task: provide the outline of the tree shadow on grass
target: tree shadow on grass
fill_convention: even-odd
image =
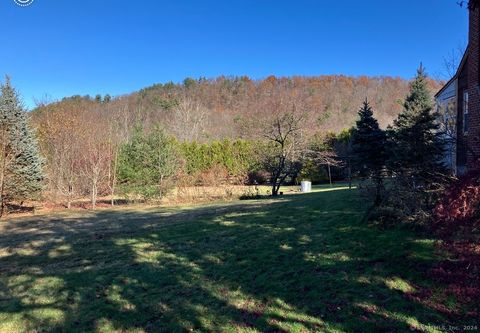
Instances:
[[[429,287],[430,282],[423,274],[435,261],[431,242],[426,241],[405,230],[382,230],[360,223],[364,210],[354,191],[340,190],[287,197],[277,200],[181,209],[151,209],[144,211],[101,211],[85,217],[34,219],[25,219],[3,226],[0,235],[0,329],[10,328],[14,331],[44,330],[51,331],[120,331],[177,332],[192,331],[213,332],[258,330],[263,332],[320,331],[405,331],[429,329],[456,320],[436,310],[427,307],[405,296],[418,288]]]

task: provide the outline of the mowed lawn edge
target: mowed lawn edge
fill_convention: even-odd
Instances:
[[[426,273],[439,259],[432,239],[402,228],[384,230],[361,221],[367,208],[356,191],[344,187],[328,188],[323,187],[310,194],[289,195],[279,199],[163,208],[119,209],[85,213],[61,214],[10,220],[0,225],[0,332],[64,331],[73,332],[268,332],[292,332],[423,331],[433,332],[442,330],[442,325],[458,324],[460,319],[449,316],[447,312],[419,301],[415,294],[429,290],[432,303],[454,308],[454,302],[443,295],[441,286],[431,281]]]

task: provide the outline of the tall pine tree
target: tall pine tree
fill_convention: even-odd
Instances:
[[[422,65],[418,71],[415,79],[411,85],[410,92],[405,101],[403,110],[395,121],[393,127],[389,128],[389,155],[388,166],[390,171],[394,176],[393,189],[395,201],[391,203],[398,207],[401,212],[415,218],[424,216],[428,216],[428,212],[444,189],[446,170],[444,164],[445,140],[440,130],[439,115],[434,111],[433,100],[427,87],[427,77]]]
[[[390,128],[391,152],[389,160],[389,164],[392,171],[400,176],[407,177],[412,187],[423,187],[427,184],[435,180],[444,173],[445,167],[443,162],[445,142],[439,130],[440,126],[438,114],[434,111],[433,104],[433,100],[427,85],[427,77],[422,65],[417,72],[417,76],[411,85],[410,92],[405,101],[403,110],[394,122],[393,128]]]
[[[6,203],[13,201],[21,201],[34,198],[41,192],[43,183],[42,162],[39,152],[38,145],[33,134],[28,125],[26,112],[21,103],[18,94],[15,89],[11,86],[10,80],[7,76],[5,84],[1,86],[0,105],[0,217],[4,214]]]
[[[357,121],[352,140],[353,158],[356,169],[359,171],[361,176],[373,180],[376,186],[375,204],[381,203],[381,196],[383,185],[383,172],[385,167],[386,157],[386,134],[379,126],[378,121],[374,118],[372,109],[366,99],[363,106],[359,111],[359,120]]]

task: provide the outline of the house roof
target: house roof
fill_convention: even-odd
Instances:
[[[467,60],[469,51],[469,47],[467,45],[467,48],[463,56],[455,74],[440,90],[436,93],[434,97],[436,98],[440,95],[441,95],[444,90],[455,80],[457,79],[459,74],[463,68]]]

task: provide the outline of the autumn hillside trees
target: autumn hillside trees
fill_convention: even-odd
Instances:
[[[90,197],[92,207],[96,207],[98,195],[115,195],[119,145],[130,135],[130,115],[121,110],[111,111],[112,106],[78,98],[74,98],[63,103],[51,105],[33,113],[32,117],[37,129],[41,150],[46,160],[47,182],[46,196],[52,201],[62,203],[69,209],[76,199]],[[37,117],[41,117],[42,121],[37,123]]]
[[[181,141],[192,140],[207,141],[228,138],[250,139],[256,134],[252,124],[270,114],[271,108],[266,106],[273,101],[282,99],[296,101],[301,100],[311,112],[305,123],[316,125],[312,132],[339,132],[354,125],[358,107],[367,95],[372,106],[377,112],[377,117],[381,127],[389,125],[401,110],[401,106],[398,102],[408,93],[409,81],[400,78],[388,77],[353,77],[332,75],[328,76],[304,77],[300,76],[288,77],[279,77],[271,76],[261,80],[254,80],[247,77],[220,77],[208,79],[186,80],[182,83],[173,83],[157,84],[137,92],[114,99],[107,105],[109,112],[117,113],[126,106],[131,115],[146,128],[151,124],[163,124],[167,132]],[[429,80],[429,85],[434,91],[441,86],[439,82]],[[69,100],[60,103],[69,104]]]

